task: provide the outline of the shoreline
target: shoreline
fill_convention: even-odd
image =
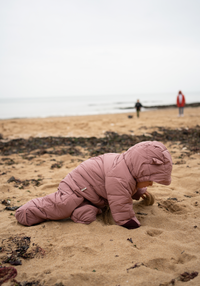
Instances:
[[[131,112],[136,113],[135,111],[135,107],[133,106],[129,106],[125,107],[120,107],[113,109],[112,108],[112,112],[102,113],[98,113],[74,115],[55,115],[28,117],[29,116],[22,117],[14,116],[16,117],[4,118],[0,118],[0,122],[7,120],[31,119],[35,119],[39,118],[42,119],[49,118],[70,117],[87,116],[110,115],[121,114]],[[177,108],[176,104],[167,104],[165,105],[152,105],[148,106],[144,105],[143,106],[141,111],[144,112],[154,110],[164,109]],[[193,108],[198,107],[200,106],[200,102],[193,102],[195,103],[190,103],[186,104],[184,108],[188,108],[191,107]],[[117,111],[118,109],[118,113]]]
[[[177,105],[175,104],[168,104],[166,105],[155,105],[147,106],[143,105],[143,108],[148,109],[160,109],[173,108],[177,108]],[[196,108],[194,107],[198,107],[200,106],[200,102],[195,102],[193,103],[188,103],[188,104],[186,103],[184,108],[192,107]],[[133,107],[126,107],[124,108],[119,108],[122,109],[133,109]]]

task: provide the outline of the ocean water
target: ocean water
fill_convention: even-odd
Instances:
[[[0,119],[23,118],[42,118],[54,116],[71,116],[84,115],[107,114],[135,112],[134,105],[138,98],[142,104],[148,106],[175,104],[177,95],[173,93],[166,93],[164,94],[140,94],[130,95],[88,96],[47,97],[23,98],[0,98]],[[187,103],[200,102],[200,92],[195,93],[185,94]],[[145,111],[144,107],[142,111]]]

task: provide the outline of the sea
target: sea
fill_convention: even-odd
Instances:
[[[138,98],[143,106],[152,106],[176,104],[176,98],[177,94],[171,93],[158,93],[156,94],[146,94],[112,95],[74,96],[66,96],[44,97],[40,97],[12,98],[0,98],[0,119],[27,118],[43,118],[47,117],[70,116],[88,115],[107,114],[124,113],[135,112],[135,104]],[[185,94],[186,99],[186,103],[191,103],[200,102],[200,92],[191,92]],[[150,109],[142,108],[142,111],[146,111]]]

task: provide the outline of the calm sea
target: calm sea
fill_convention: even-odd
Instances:
[[[62,97],[24,98],[0,98],[0,119],[23,118],[28,118],[41,117],[41,118],[53,116],[67,116],[82,115],[105,114],[118,113],[131,112],[135,112],[134,108],[135,102],[139,99],[142,104],[148,106],[174,104],[176,103],[176,94],[172,93],[167,93],[165,94],[147,94],[133,95],[91,96],[70,96]],[[185,94],[187,103],[200,102],[200,92],[192,93]],[[132,107],[131,109],[122,109]]]

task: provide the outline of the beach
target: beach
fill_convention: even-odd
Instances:
[[[178,117],[178,108],[150,110],[141,113],[139,118],[132,112],[113,114],[35,118],[11,119],[0,120],[1,149],[0,162],[0,211],[1,215],[0,226],[0,267],[12,267],[18,271],[14,282],[10,279],[2,285],[8,286],[15,285],[42,285],[47,286],[102,285],[123,286],[127,285],[146,286],[189,285],[200,285],[200,245],[199,241],[200,231],[200,152],[198,143],[200,139],[200,107],[192,108],[184,108],[184,117]],[[145,206],[139,201],[133,201],[133,208],[141,224],[141,228],[130,230],[113,224],[107,225],[103,224],[102,216],[98,215],[96,221],[88,225],[75,223],[68,218],[58,221],[49,221],[30,227],[26,227],[16,222],[14,208],[22,205],[33,198],[40,197],[55,192],[61,180],[81,162],[95,154],[97,155],[104,151],[126,151],[132,139],[133,145],[140,140],[158,140],[165,144],[171,154],[173,162],[172,179],[171,185],[165,186],[154,183],[149,189],[155,197],[155,203],[151,206]],[[13,265],[8,261],[12,253],[21,264]],[[15,251],[20,248],[26,249],[25,254],[18,257]],[[62,137],[69,138],[69,146],[62,146]],[[107,149],[103,145],[107,137],[111,143]],[[121,137],[123,144],[118,143]]]

